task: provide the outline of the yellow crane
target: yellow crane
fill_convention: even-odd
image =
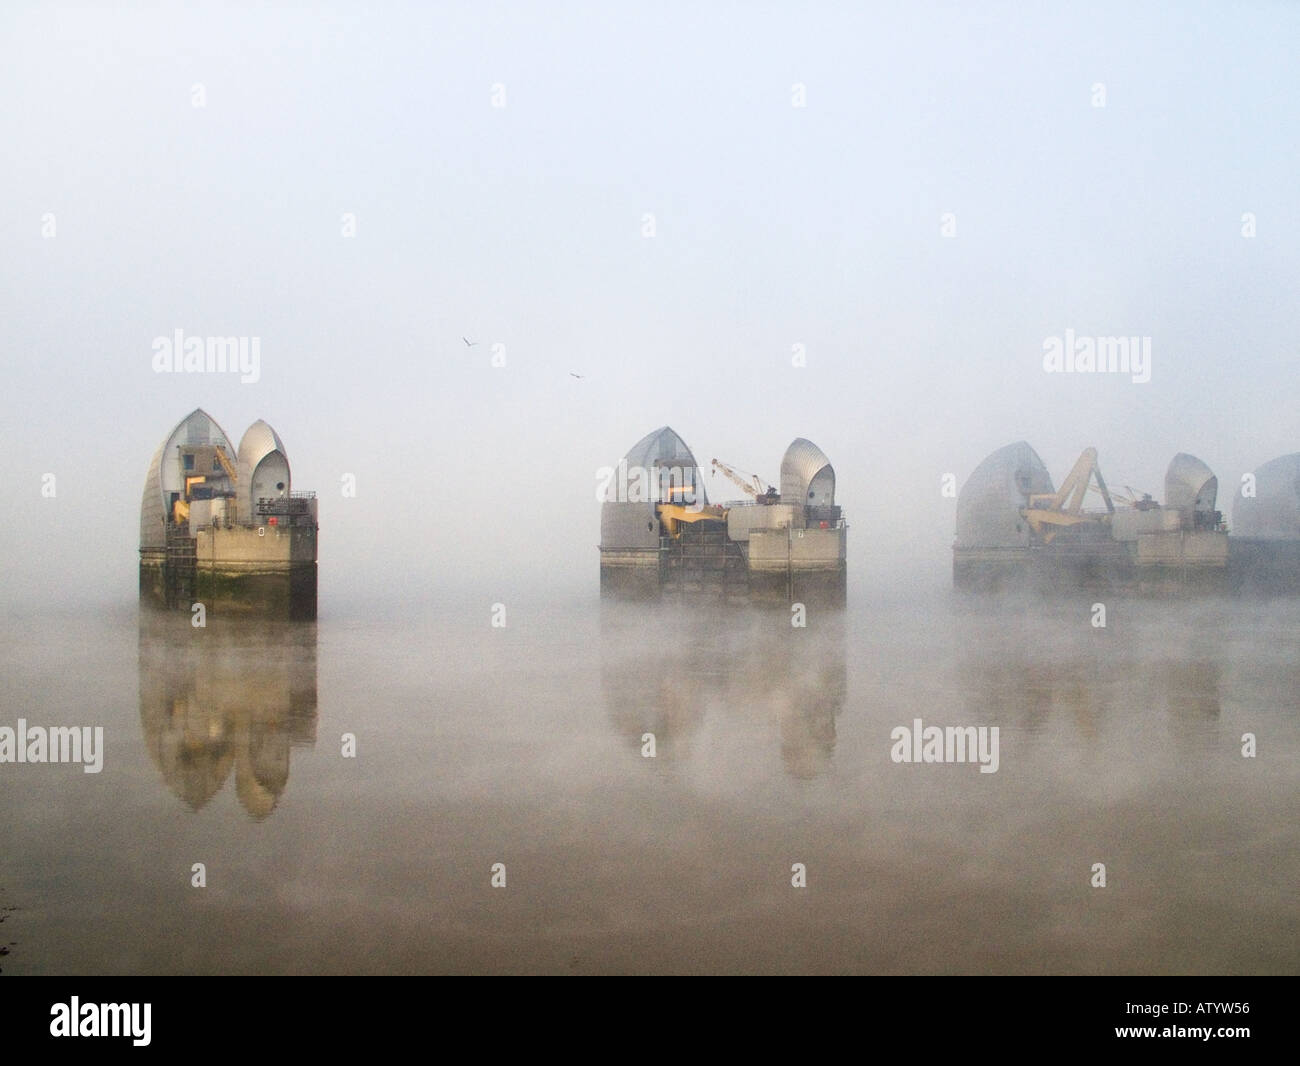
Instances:
[[[749,475],[748,481],[736,468],[715,458],[711,460],[714,477],[720,471],[749,495],[755,498],[756,502],[768,504],[775,502],[779,499],[779,494],[776,489],[765,483],[756,475]]]
[[[223,447],[215,444],[214,448],[215,454],[228,478],[230,479],[232,483],[238,480],[237,473],[229,458],[226,454]]]
[[[1123,505],[1138,511],[1145,511],[1159,508],[1160,506],[1149,493],[1138,493],[1131,487],[1125,484],[1124,489],[1127,494],[1113,493],[1114,499]]]
[[[191,499],[193,486],[204,483],[207,479],[206,475],[193,475],[184,477],[184,498],[176,500],[173,507],[173,520],[177,522],[187,521],[189,517],[189,503]],[[237,482],[238,478],[236,470],[222,446],[214,444],[213,448],[215,456],[229,480],[233,483]]]
[[[1021,512],[1034,532],[1048,545],[1062,529],[1091,525],[1108,525],[1115,508],[1098,465],[1096,448],[1089,447],[1085,449],[1057,491],[1049,494],[1030,494],[1028,506]],[[1082,505],[1093,480],[1106,506],[1106,513],[1083,511]]]

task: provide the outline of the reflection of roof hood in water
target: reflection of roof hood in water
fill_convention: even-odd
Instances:
[[[1028,506],[1029,495],[1055,492],[1051,477],[1041,459],[1028,443],[1021,441],[1006,446],[990,454],[973,471],[959,493],[956,511],[956,547],[962,549],[989,547],[1026,547],[1029,542],[1029,528],[1020,514],[1021,509]]]
[[[170,788],[192,811],[200,810],[220,791],[226,780],[235,757],[234,746],[220,714],[199,706],[192,698],[180,697],[172,700],[156,699],[141,706],[147,751]]]
[[[780,471],[780,494],[782,503],[818,506],[830,506],[834,505],[835,474],[828,458],[815,444],[804,438],[797,438],[788,448],[782,460]]]
[[[290,742],[286,732],[278,728],[276,723],[250,721],[245,738],[246,746],[241,749],[235,765],[236,792],[241,804],[250,816],[259,821],[267,817],[274,809],[287,784],[289,774]]]
[[[606,487],[601,512],[601,548],[659,548],[659,537],[654,500],[658,498],[658,477],[656,470],[660,467],[676,467],[689,479],[700,503],[708,504],[704,481],[693,454],[679,435],[669,427],[664,426],[648,434],[631,447],[614,472],[614,480]],[[652,499],[623,500],[617,494],[630,486],[619,482],[622,475],[630,483],[636,478],[633,490],[643,495],[653,487],[655,495]],[[645,476],[654,479],[654,486],[644,483]],[[676,477],[672,484],[681,484],[681,477]]]
[[[690,763],[707,717],[721,714],[733,724],[774,736],[785,772],[794,778],[811,779],[830,769],[836,742],[835,718],[845,709],[848,691],[848,646],[845,628],[831,616],[824,616],[808,631],[809,641],[788,639],[789,623],[781,616],[730,616],[725,624],[719,624],[721,615],[682,613],[672,606],[628,606],[603,612],[600,633],[601,693],[607,716],[634,751],[643,749],[647,732],[655,735],[656,759],[636,761],[659,769]]]
[[[288,785],[291,749],[316,744],[316,628],[252,620],[235,622],[209,618],[202,641],[194,639],[188,617],[149,613],[141,614],[139,643],[140,713],[145,746],[168,788],[193,810],[200,810],[227,784],[233,769],[236,798],[251,817],[258,821],[271,814]]]
[[[1253,497],[1235,493],[1233,510],[1232,533],[1242,537],[1275,540],[1300,540],[1300,453],[1293,453],[1275,458],[1254,471],[1255,493]]]

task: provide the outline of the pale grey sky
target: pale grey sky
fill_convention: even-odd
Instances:
[[[1096,445],[1107,481],[1162,495],[1165,464],[1180,449],[1200,455],[1230,491],[1242,472],[1300,446],[1296,413],[1300,219],[1300,9],[1284,4],[1053,5],[589,4],[140,5],[125,7],[7,2],[0,11],[0,355],[4,397],[0,449],[7,518],[0,528],[0,574],[9,602],[131,599],[141,486],[155,446],[188,411],[201,405],[236,439],[261,416],[285,439],[296,487],[321,493],[321,612],[379,588],[426,600],[452,588],[494,601],[530,590],[595,591],[599,521],[595,475],[653,427],[672,424],[705,465],[714,455],[773,480],[785,445],[805,435],[832,458],[848,520],[851,596],[890,576],[946,585],[955,506],[938,491],[944,472],[963,479],[991,449],[1025,438],[1060,481],[1083,446]],[[1152,337],[1152,380],[1044,373],[1043,342],[1065,332]],[[260,337],[261,380],[152,372],[152,340],[172,332]],[[358,497],[341,498],[342,474],[356,473]],[[55,500],[40,495],[45,472],[58,476]],[[806,346],[807,367],[791,366],[792,345]]]

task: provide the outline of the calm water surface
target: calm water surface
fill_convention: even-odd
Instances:
[[[784,614],[603,606],[591,599],[511,604],[504,628],[491,628],[488,605],[327,614],[316,625],[295,627],[139,618],[133,606],[107,616],[36,615],[4,621],[2,725],[103,725],[106,751],[99,775],[71,765],[0,765],[0,965],[6,974],[72,973],[537,972],[1268,973],[1300,969],[1300,774],[1300,606],[1293,602],[1113,601],[1099,630],[1087,602],[970,601],[939,593],[810,615],[801,630]],[[894,763],[891,730],[923,724],[999,727],[999,766]],[[1258,757],[1241,757],[1245,732],[1256,734]],[[791,887],[793,863],[805,864],[807,888]],[[1093,863],[1105,863],[1107,887],[1092,888]],[[493,863],[505,864],[506,887],[491,887]],[[207,887],[191,887],[193,865],[205,864]],[[341,755],[347,733],[355,735],[356,758]]]

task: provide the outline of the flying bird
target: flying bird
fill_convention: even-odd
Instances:
[[[466,337],[462,336],[462,339],[467,346],[470,347],[476,346],[479,343],[471,341]]]
[[[570,372],[570,376],[576,378],[581,379],[585,376],[574,372]]]

